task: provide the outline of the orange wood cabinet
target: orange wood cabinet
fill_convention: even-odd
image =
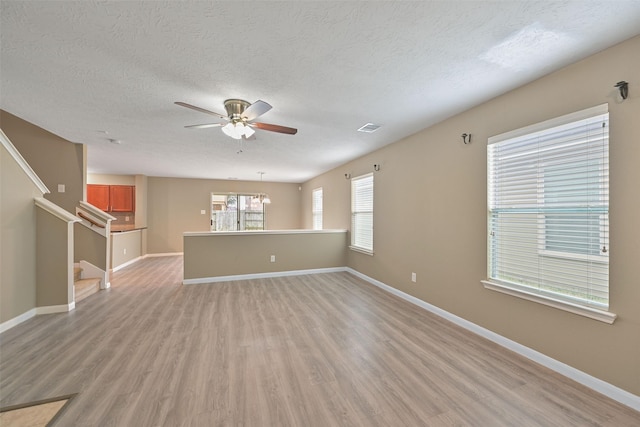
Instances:
[[[110,203],[110,186],[106,185],[87,185],[87,201],[94,206],[104,211],[109,211]]]
[[[110,187],[110,201],[111,207],[110,211],[115,212],[135,212],[135,186],[130,186],[114,185]]]
[[[87,202],[104,211],[109,212],[135,212],[135,186],[113,185],[105,185],[89,184],[87,187]]]

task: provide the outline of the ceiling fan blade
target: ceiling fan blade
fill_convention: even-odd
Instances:
[[[297,133],[297,129],[278,125],[264,123],[256,122],[254,123],[250,123],[251,126],[264,130],[280,133],[294,135]]]
[[[259,100],[247,107],[242,114],[242,117],[246,118],[248,122],[255,119],[270,110],[273,106],[263,101]]]
[[[182,102],[173,102],[177,105],[184,107],[201,112],[207,114],[212,115],[223,119],[227,119],[229,118],[225,115],[214,112],[189,104]]]
[[[198,129],[216,127],[222,126],[225,124],[217,123],[213,123],[209,124],[205,124],[193,125],[188,125],[184,127],[186,128],[194,128]]]

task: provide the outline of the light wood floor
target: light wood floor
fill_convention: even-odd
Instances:
[[[0,335],[0,407],[62,395],[79,393],[55,424],[60,426],[450,426],[639,426],[640,414],[345,273],[337,273],[182,286],[182,257],[148,258],[112,275],[112,288],[83,300],[72,313],[38,316]]]

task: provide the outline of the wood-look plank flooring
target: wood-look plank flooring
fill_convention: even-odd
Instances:
[[[67,394],[79,393],[54,425],[59,426],[483,426],[640,426],[639,413],[500,347],[346,273],[335,273],[182,286],[182,257],[146,258],[112,275],[112,287],[79,303],[71,313],[38,316],[0,335],[0,407]]]

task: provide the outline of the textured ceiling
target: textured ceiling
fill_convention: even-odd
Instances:
[[[61,1],[1,1],[0,108],[74,142],[88,144],[88,172],[227,179],[259,180],[258,171],[265,171],[264,181],[301,182],[587,56],[640,33],[640,1],[527,1],[321,2]],[[259,120],[299,129],[295,137],[258,130],[255,141],[238,142],[224,135],[219,128],[185,129],[185,125],[215,122],[216,118],[174,105],[179,100],[224,114],[224,99],[266,100],[274,107]],[[362,133],[355,130],[370,121],[382,126],[376,133]]]

